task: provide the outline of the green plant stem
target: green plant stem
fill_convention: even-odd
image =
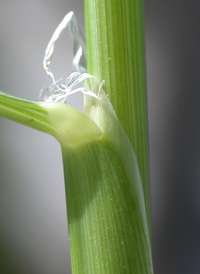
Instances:
[[[95,76],[102,81],[105,80],[105,84],[104,89],[110,100],[118,117],[128,136],[134,149],[137,159],[143,185],[145,200],[149,230],[150,232],[150,206],[149,183],[148,154],[147,112],[146,89],[145,55],[144,34],[143,1],[139,0],[85,0],[86,35],[87,51],[87,62],[88,72]]]
[[[62,146],[66,188],[68,218],[72,269],[73,274],[79,274],[83,273],[92,274],[119,274],[123,273],[144,274],[152,274],[152,269],[151,248],[147,223],[145,204],[141,180],[136,158],[132,146],[117,117],[106,95],[102,92],[99,96],[99,100],[88,97],[85,101],[85,112],[88,117],[95,122],[102,133],[101,138],[92,140],[78,147],[70,148]]]
[[[71,259],[72,263],[72,274],[120,274],[124,273],[129,274],[148,274],[152,273],[151,256],[150,244],[148,234],[148,229],[145,225],[145,214],[142,191],[138,191],[136,186],[141,184],[139,177],[134,181],[130,182],[117,151],[103,138],[99,141],[91,142],[77,148],[68,148],[62,147],[65,176],[67,204],[69,231]]]

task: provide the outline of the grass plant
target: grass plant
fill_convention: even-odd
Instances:
[[[72,274],[122,274],[149,274],[153,274],[150,237],[150,214],[148,168],[148,149],[146,95],[143,5],[141,0],[116,1],[112,0],[85,0],[87,55],[88,72],[98,78],[93,80],[93,84],[88,87],[96,96],[84,95],[84,114],[61,102],[31,102],[8,95],[0,92],[0,115],[7,118],[52,135],[59,141],[62,150],[65,180],[72,269]]]

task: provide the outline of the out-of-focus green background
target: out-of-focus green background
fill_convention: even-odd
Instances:
[[[150,162],[152,205],[152,220],[153,250],[155,274],[196,274],[200,273],[200,132],[200,5],[198,0],[185,1],[171,0],[156,1],[145,0],[145,11],[147,75],[149,118]],[[4,119],[0,117],[0,273],[41,274],[71,273],[70,264],[64,185],[61,153],[59,143],[50,136]],[[0,1],[0,89],[16,96],[36,101],[41,88],[51,83],[43,70],[42,63],[45,49],[54,30],[65,14],[71,10],[75,12],[82,30],[84,33],[84,19],[83,0],[39,1],[12,0],[8,1]],[[56,78],[67,77],[72,71],[72,42],[66,30],[56,45],[55,52],[52,62],[52,69],[55,73]],[[82,110],[82,97],[76,95],[68,102]]]

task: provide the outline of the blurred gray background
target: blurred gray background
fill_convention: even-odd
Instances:
[[[146,45],[149,127],[151,188],[152,202],[152,231],[154,264],[155,274],[196,274],[200,273],[200,84],[200,2],[196,0],[185,1],[171,0],[154,1],[146,0],[145,7]],[[0,117],[0,273],[41,274],[71,273],[70,262],[63,174],[61,153],[59,143],[49,136]],[[83,0],[43,1],[36,0],[32,1],[18,0],[0,1],[0,89],[16,96],[37,101],[40,89],[51,83],[43,69],[42,64],[45,48],[55,28],[68,11],[73,10],[76,14],[81,28],[84,33],[84,13]],[[72,41],[66,31],[57,44],[51,68],[55,73],[56,78],[68,76],[72,71]],[[82,96],[75,96],[69,103],[81,109],[82,105]]]

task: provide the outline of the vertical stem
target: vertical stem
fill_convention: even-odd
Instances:
[[[85,0],[86,30],[87,54],[87,60],[88,72],[92,74],[101,80],[105,80],[105,84],[104,88],[114,108],[116,113],[124,128],[133,146],[137,159],[143,184],[146,208],[149,230],[150,232],[150,212],[149,189],[148,151],[147,107],[146,92],[145,52],[144,39],[143,0]]]

